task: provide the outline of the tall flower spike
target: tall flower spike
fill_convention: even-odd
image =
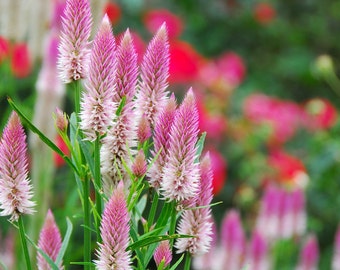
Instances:
[[[169,138],[170,136],[170,132],[173,122],[177,105],[176,100],[174,94],[172,94],[164,108],[160,113],[155,124],[153,143],[154,141],[154,148],[151,152],[153,159],[156,158],[152,164],[148,173],[149,181],[150,185],[157,189],[159,188],[162,181],[163,168],[166,162],[168,149],[170,142]]]
[[[169,61],[170,57],[169,52],[169,47],[167,31],[165,22],[159,29],[154,37],[151,41],[148,46],[141,65],[141,81],[137,98],[136,104],[139,118],[145,115],[150,123],[151,127],[153,127],[158,113],[163,106],[166,100],[167,93],[166,89],[168,85],[167,80],[169,76]]]
[[[123,159],[129,168],[131,164],[128,149],[136,146],[136,134],[135,113],[133,110],[133,104],[132,100],[135,95],[138,73],[137,56],[130,33],[129,31],[126,31],[118,46],[117,52],[116,94],[114,97],[114,101],[118,104],[120,104],[123,97],[126,97],[125,104],[120,113],[115,119],[107,135],[103,140],[103,144],[101,150],[101,173],[103,177],[103,183],[105,194],[109,195],[111,190],[116,186],[121,179],[123,179],[127,187],[128,176],[123,166]],[[129,151],[133,155],[133,151]]]
[[[45,222],[39,236],[38,247],[42,250],[55,262],[61,247],[62,243],[61,235],[58,227],[55,221],[52,211],[48,210],[46,217]],[[50,266],[48,263],[40,253],[38,253],[37,258],[37,265],[39,270],[49,270]]]
[[[313,270],[317,270],[318,268],[319,251],[316,237],[314,235],[310,235],[306,240],[302,249],[300,253],[300,258],[299,263],[296,269],[297,270],[306,270],[304,269]]]
[[[116,106],[113,101],[115,85],[116,65],[116,60],[115,51],[116,47],[114,37],[112,33],[111,24],[106,14],[103,19],[98,32],[93,42],[93,47],[91,52],[88,76],[85,85],[87,91],[83,96],[81,104],[81,110],[80,114],[81,122],[81,127],[88,140],[95,140],[97,136],[105,134],[112,121],[113,116],[115,112]]]
[[[81,79],[86,77],[86,71],[88,62],[89,48],[88,49],[89,44],[88,40],[90,36],[92,23],[91,10],[89,0],[67,0],[62,21],[61,42],[59,48],[59,63],[58,63],[60,75],[63,82],[67,83]]]
[[[186,251],[193,255],[201,255],[207,253],[210,249],[212,238],[212,228],[213,224],[211,221],[212,219],[210,206],[196,209],[184,211],[182,219],[180,220],[178,232],[180,234],[186,234],[196,236],[193,238],[180,238],[176,241],[175,245],[179,253]],[[213,177],[209,155],[207,153],[202,160],[200,165],[201,173],[200,190],[199,192],[193,201],[192,206],[206,206],[210,204],[212,199],[212,181]]]
[[[123,182],[120,183],[113,193],[109,201],[106,205],[102,218],[100,230],[102,239],[102,243],[99,243],[99,250],[97,250],[98,260],[95,260],[96,268],[102,270],[106,269],[108,270],[112,269],[123,270],[133,269],[130,265],[131,262],[130,253],[126,250],[129,243],[129,216],[125,199]]]
[[[25,133],[18,116],[14,111],[10,117],[4,130],[0,144],[0,209],[3,209],[0,213],[1,216],[11,215],[10,221],[17,221],[20,214],[31,214],[34,212],[33,208],[36,204],[30,200],[33,198],[32,189],[28,175],[27,146]]]
[[[164,261],[164,265],[163,266],[164,268],[168,266],[170,263],[172,259],[172,252],[170,248],[169,241],[162,241],[156,249],[153,256],[157,266],[163,261]]]
[[[173,124],[171,128],[170,134],[168,154],[168,159],[163,171],[163,180],[161,186],[161,190],[165,198],[171,200],[183,201],[192,198],[197,194],[199,185],[199,179],[200,175],[199,170],[199,164],[195,161],[197,152],[196,145],[199,131],[198,126],[198,113],[194,94],[191,88],[190,88],[175,115]]]

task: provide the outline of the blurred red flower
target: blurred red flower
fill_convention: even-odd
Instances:
[[[313,130],[328,129],[334,126],[336,122],[338,117],[336,108],[331,104],[328,100],[319,98],[314,98],[309,100],[305,103],[303,107],[305,114],[305,119],[304,123],[307,129]]]
[[[227,163],[224,157],[221,153],[216,150],[212,148],[209,148],[209,152],[210,156],[212,169],[213,173],[213,180],[212,184],[213,188],[213,194],[216,195],[220,193],[223,188],[227,178]]]
[[[272,130],[269,143],[272,144],[281,144],[287,141],[294,135],[296,130],[301,122],[302,115],[302,111],[300,107],[296,103],[288,101],[281,100],[267,96],[263,94],[253,94],[248,96],[244,102],[243,110],[246,117],[252,121],[256,123],[266,123],[271,126]]]
[[[23,43],[19,43],[14,45],[12,51],[11,68],[13,75],[18,78],[22,78],[26,77],[30,74],[32,66],[32,64],[27,44]]]
[[[183,28],[183,24],[180,18],[166,9],[159,9],[155,10],[151,10],[147,12],[144,16],[143,20],[146,27],[152,34],[155,34],[161,25],[165,22],[167,26],[168,34],[169,38],[172,39],[178,37],[181,33]]]
[[[276,11],[271,4],[262,2],[261,3],[257,3],[254,10],[254,17],[256,21],[262,24],[267,24],[271,22],[276,16]]]
[[[185,83],[193,81],[197,77],[200,65],[202,58],[198,53],[189,43],[183,41],[175,40],[170,43],[170,63],[169,74],[170,72],[169,81],[172,83]]]
[[[104,8],[104,14],[107,14],[111,23],[112,24],[114,25],[118,23],[121,17],[121,11],[120,6],[116,3],[111,2],[107,2]]]
[[[287,184],[297,185],[303,188],[307,184],[308,178],[306,173],[306,169],[302,161],[296,157],[293,156],[281,149],[276,149],[271,151],[268,157],[268,166],[274,170],[274,174],[273,178],[280,183]]]
[[[0,63],[6,58],[9,56],[10,50],[10,45],[8,40],[1,36],[0,37]]]
[[[60,135],[57,135],[56,140],[56,144],[65,155],[70,156],[70,151],[64,141]],[[55,166],[58,168],[64,165],[65,163],[64,159],[58,154],[55,152],[53,152],[54,162]]]

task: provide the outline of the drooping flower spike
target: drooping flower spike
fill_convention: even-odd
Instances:
[[[33,214],[35,203],[31,200],[33,196],[32,192],[32,188],[28,174],[27,147],[26,140],[26,136],[18,115],[14,111],[10,117],[6,126],[4,129],[0,143],[0,208],[1,210],[0,215],[3,216],[11,215],[10,221],[18,221],[19,215],[26,214]]]
[[[44,224],[41,230],[38,242],[38,247],[43,250],[55,263],[59,252],[61,248],[62,242],[61,235],[58,227],[55,221],[52,211],[48,210]],[[38,253],[37,258],[37,265],[39,270],[45,270],[50,269],[50,265],[48,263],[40,253]]]
[[[168,153],[168,158],[166,164],[163,169],[163,173],[161,187],[161,191],[164,197],[169,200],[183,201],[195,197],[198,191],[199,185],[199,179],[200,175],[199,170],[199,165],[196,161],[197,156],[196,155],[197,151],[196,146],[199,131],[198,126],[198,112],[197,110],[195,96],[191,88],[190,88],[185,97],[182,103],[176,112],[171,129],[170,133]]]
[[[196,236],[193,238],[180,238],[176,241],[175,246],[179,253],[187,251],[192,255],[202,255],[208,252],[210,248],[212,240],[212,229],[213,225],[212,220],[211,209],[207,206],[211,203],[212,197],[212,180],[213,178],[209,154],[206,154],[203,158],[200,165],[201,176],[200,179],[200,190],[196,196],[188,204],[192,207],[204,206],[206,207],[189,210],[185,210],[179,224],[178,234],[184,234]]]
[[[97,250],[98,260],[95,260],[96,268],[102,270],[106,269],[109,270],[113,269],[124,270],[132,269],[131,265],[131,257],[130,252],[126,251],[129,243],[129,215],[125,199],[123,182],[120,182],[106,206],[102,218],[100,230],[102,239],[102,243],[99,243],[99,249]]]
[[[139,117],[146,116],[149,122],[151,127],[153,127],[158,114],[165,104],[167,93],[166,89],[168,85],[167,80],[169,76],[169,47],[167,30],[165,22],[159,29],[154,37],[151,41],[148,46],[141,65],[141,82],[139,86],[139,91],[137,95],[137,99],[136,104]]]
[[[115,86],[116,64],[116,46],[114,37],[112,33],[111,25],[106,14],[103,19],[98,32],[93,42],[93,46],[91,51],[88,75],[85,85],[87,91],[83,96],[81,103],[81,110],[80,114],[81,122],[81,127],[87,139],[91,140],[95,140],[97,136],[105,134],[112,121],[116,108],[116,104],[113,102]]]
[[[89,45],[88,39],[90,38],[92,24],[91,11],[89,0],[67,0],[62,19],[62,23],[61,42],[59,48],[60,55],[58,64],[59,68],[60,76],[63,82],[69,83],[86,77],[86,71],[88,63],[89,51],[88,45]]]

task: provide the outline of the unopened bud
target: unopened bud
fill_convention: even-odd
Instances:
[[[62,132],[66,132],[68,124],[68,121],[66,113],[62,111],[62,110],[57,107],[55,113],[54,117],[55,119],[55,124],[57,128],[57,130]]]

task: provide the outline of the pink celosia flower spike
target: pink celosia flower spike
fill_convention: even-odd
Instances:
[[[87,91],[82,98],[80,115],[81,121],[81,127],[87,139],[94,140],[99,135],[104,135],[112,122],[116,107],[113,101],[115,86],[116,65],[115,40],[112,31],[110,22],[106,14],[103,19],[98,32],[94,40],[90,58],[88,77],[86,81],[85,86]]]
[[[16,222],[21,214],[31,214],[34,212],[33,208],[35,203],[31,201],[33,195],[32,192],[32,187],[28,175],[27,146],[25,133],[18,116],[14,111],[10,117],[6,126],[3,132],[0,144],[0,209],[3,209],[0,213],[1,216],[11,215],[10,221],[11,220]]]
[[[163,107],[166,100],[167,93],[166,89],[168,85],[167,81],[169,74],[169,48],[167,31],[165,22],[159,29],[154,37],[151,41],[148,46],[141,65],[141,80],[139,92],[138,92],[136,104],[139,117],[145,115],[153,128],[157,115],[162,107]]]
[[[127,187],[128,176],[122,164],[123,159],[129,168],[131,165],[128,148],[132,148],[136,146],[136,128],[135,113],[133,109],[133,104],[132,100],[135,95],[138,73],[137,56],[130,33],[129,31],[126,31],[118,46],[117,51],[116,94],[113,99],[119,105],[124,96],[126,97],[125,104],[120,113],[114,120],[112,126],[109,130],[107,136],[103,141],[103,144],[101,150],[101,173],[103,177],[104,189],[105,193],[108,195],[112,189],[116,186],[122,178]],[[131,156],[134,152],[130,150]]]
[[[92,23],[91,12],[89,0],[67,0],[62,21],[61,42],[59,48],[59,52],[60,52],[58,65],[61,79],[66,83],[84,78],[86,77],[86,72],[89,52],[88,45],[88,40],[90,36]]]
[[[170,248],[169,241],[162,241],[156,249],[153,256],[157,266],[163,261],[164,261],[164,265],[163,266],[164,268],[168,266],[170,263],[172,259],[172,252]]]
[[[336,233],[334,247],[332,263],[332,270],[340,270],[340,227],[339,225]]]
[[[99,243],[99,250],[97,250],[98,260],[95,260],[96,268],[102,270],[106,269],[109,270],[113,269],[124,270],[133,269],[130,265],[131,262],[130,253],[126,250],[129,243],[129,215],[125,199],[123,182],[120,183],[115,190],[109,201],[106,205],[102,218],[100,230],[102,239],[102,243]]]
[[[296,269],[297,270],[317,270],[318,268],[319,251],[316,237],[314,235],[310,235],[306,240],[302,249],[300,253],[300,258],[299,263]]]
[[[206,253],[209,251],[212,239],[212,228],[213,224],[211,221],[212,219],[210,206],[196,209],[184,211],[182,219],[180,221],[178,231],[179,234],[186,234],[196,236],[193,238],[180,238],[176,241],[175,246],[179,253],[186,251],[193,255],[201,255]],[[201,171],[200,190],[195,199],[192,199],[194,203],[188,203],[192,206],[206,206],[210,204],[212,199],[212,184],[213,174],[212,172],[209,154],[206,154],[202,160],[200,166]]]
[[[162,181],[163,168],[165,164],[167,158],[167,154],[170,142],[169,138],[170,136],[170,132],[174,118],[177,105],[176,100],[174,94],[172,94],[163,110],[160,113],[155,124],[153,143],[154,141],[154,148],[151,152],[153,158],[157,157],[150,168],[148,172],[149,182],[151,186],[157,189],[159,188]]]
[[[196,144],[199,132],[198,125],[198,114],[195,97],[191,88],[187,93],[182,103],[176,112],[170,133],[168,155],[168,159],[163,169],[163,180],[161,184],[161,188],[163,195],[166,199],[181,201],[189,199],[193,197],[197,194],[199,185],[199,165],[196,161]]]
[[[145,159],[145,155],[142,149],[140,150],[139,150],[136,156],[133,164],[132,165],[132,170],[133,174],[137,177],[141,177],[146,173],[147,169],[147,164]]]
[[[38,243],[38,247],[42,250],[55,262],[61,247],[62,243],[61,235],[58,227],[55,221],[52,211],[48,210],[44,225],[40,232],[40,234]],[[37,258],[37,265],[39,270],[47,270],[52,269],[48,263],[40,253],[38,253]]]

